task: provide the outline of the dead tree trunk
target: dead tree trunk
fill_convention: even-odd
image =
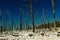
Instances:
[[[46,9],[46,20],[47,28],[49,28],[49,23],[48,25],[49,21],[48,16],[48,11]]]
[[[55,11],[54,4],[54,0],[52,0],[52,9],[54,21],[54,30],[56,30],[56,18]]]
[[[42,13],[43,13],[42,17],[43,21],[43,27],[45,28],[44,24],[45,26],[45,20],[44,13],[44,9],[43,7]]]
[[[22,30],[22,8],[20,8],[20,30]]]
[[[13,30],[13,17],[12,19],[12,32]]]
[[[8,10],[6,10],[6,14],[5,23],[4,31],[7,31],[8,29]]]
[[[0,12],[0,31],[2,34],[2,18],[1,9]]]
[[[28,21],[28,11],[26,14],[26,29],[28,29],[28,24],[29,26]]]
[[[32,18],[32,24],[33,32],[35,32],[34,21],[34,15],[32,9],[32,0],[30,0],[30,10]]]

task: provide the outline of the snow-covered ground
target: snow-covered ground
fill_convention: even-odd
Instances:
[[[60,40],[60,37],[57,36],[57,32],[45,32],[43,36],[41,35],[41,32],[36,32],[36,33],[33,33],[32,31],[20,31],[20,32],[19,31],[8,32],[8,34],[7,34],[3,32],[3,34],[2,35],[0,34],[0,40]],[[29,36],[29,33],[31,35],[32,34],[32,36]],[[16,32],[16,33],[15,33]],[[14,34],[15,34],[15,35]]]

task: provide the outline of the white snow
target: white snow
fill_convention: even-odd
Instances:
[[[60,40],[60,37],[57,36],[57,32],[46,32],[44,36],[41,35],[41,32],[37,33],[33,33],[32,31],[19,31],[21,32],[13,31],[19,33],[16,35],[20,35],[18,36],[13,36],[12,33],[14,32],[8,32],[8,36],[7,34],[2,34],[5,36],[0,35],[0,40]],[[34,35],[30,37],[29,34],[33,34]],[[2,36],[2,37],[1,38],[1,36]]]

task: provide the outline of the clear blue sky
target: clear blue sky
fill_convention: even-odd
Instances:
[[[0,0],[0,10],[2,10],[2,15],[3,15],[3,24],[5,20],[6,9],[8,9],[9,12],[9,24],[11,24],[12,17],[14,16],[14,21],[16,21],[19,24],[20,21],[19,21],[20,20],[20,7],[22,7],[24,15],[23,15],[23,19],[25,24],[26,23],[26,16],[25,16],[25,12],[29,12],[29,0],[26,0],[25,3],[24,0]],[[51,3],[51,0],[32,0],[34,2],[32,4],[33,5],[33,12],[35,14],[37,12],[39,16],[38,16],[38,19],[40,21],[40,23],[42,23],[42,19],[41,16],[42,16],[42,7],[44,7],[45,11],[48,10],[48,16],[49,16],[49,19],[50,21],[53,21],[53,16],[52,16],[52,3]],[[55,3],[56,17],[57,20],[60,20],[60,0],[54,0]],[[37,23],[36,16],[35,16],[35,24]],[[29,19],[31,19],[31,17],[29,16]],[[31,20],[30,20],[31,21]],[[31,22],[30,23],[31,23]]]

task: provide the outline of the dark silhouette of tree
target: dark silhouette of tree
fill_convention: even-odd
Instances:
[[[32,24],[33,32],[35,32],[34,21],[34,14],[32,10],[32,0],[30,0],[30,11],[32,18]]]
[[[30,11],[32,19],[32,31],[35,32],[34,21],[34,14],[32,10],[32,0],[30,0]],[[38,2],[36,0],[34,1]],[[25,2],[26,0],[23,1]]]
[[[8,31],[8,16],[9,12],[7,8],[6,13],[5,24],[4,31]]]
[[[12,19],[12,31],[13,29],[13,17]]]
[[[20,30],[22,30],[22,8],[20,8]]]
[[[0,30],[2,34],[2,29],[3,31],[2,26],[2,13],[0,9]]]

